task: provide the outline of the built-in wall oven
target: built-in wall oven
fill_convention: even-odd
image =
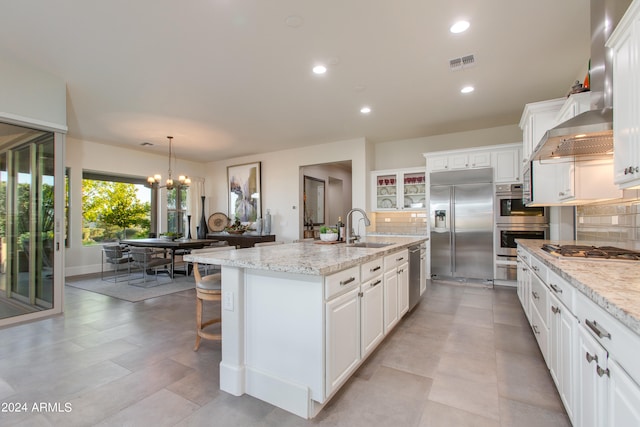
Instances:
[[[522,184],[500,184],[496,186],[495,227],[495,239],[494,246],[496,254],[496,263],[495,280],[515,281],[517,273],[516,259],[517,255],[516,250],[517,246],[516,239],[538,239],[545,240],[549,238],[549,221],[547,207],[526,207],[523,201]]]

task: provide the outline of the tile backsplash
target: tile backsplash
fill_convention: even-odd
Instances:
[[[427,216],[426,212],[414,212],[376,212],[372,214],[372,227],[368,228],[368,233],[396,234],[407,235],[427,235]]]
[[[577,207],[576,211],[577,219],[576,224],[577,240],[584,241],[607,242],[640,242],[640,190],[624,190],[624,199],[611,202],[596,203]]]

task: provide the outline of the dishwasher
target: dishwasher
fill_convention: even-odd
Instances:
[[[418,302],[420,297],[420,290],[421,262],[422,264],[421,255],[421,245],[415,245],[408,248],[409,254],[409,260],[408,264],[409,268],[409,310],[412,310]]]

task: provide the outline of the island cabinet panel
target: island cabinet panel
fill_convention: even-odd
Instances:
[[[333,299],[326,304],[326,390],[326,394],[330,395],[347,380],[358,365],[360,358],[360,330],[361,322],[359,288],[356,288],[339,297]]]
[[[378,276],[374,277],[361,285],[361,351],[362,357],[366,357],[370,352],[374,350],[384,337],[384,295],[383,276],[381,272]]]
[[[385,334],[392,330],[399,320],[398,309],[398,277],[397,272],[395,269],[385,272],[384,279],[384,326]]]

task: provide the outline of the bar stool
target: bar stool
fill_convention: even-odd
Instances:
[[[200,345],[201,339],[216,340],[221,340],[221,335],[203,331],[206,327],[221,322],[221,316],[203,321],[203,301],[221,301],[221,273],[219,272],[213,274],[202,276],[198,267],[198,262],[193,262],[193,269],[196,286],[196,331],[197,333],[194,351],[198,350]],[[192,255],[221,251],[234,251],[235,247],[211,247],[202,249],[195,249],[191,251]]]

